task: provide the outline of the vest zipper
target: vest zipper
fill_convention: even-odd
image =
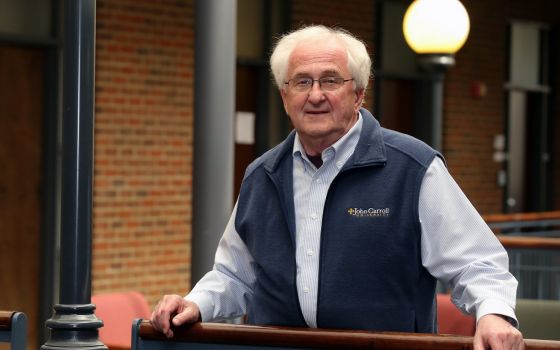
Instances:
[[[327,192],[323,209],[323,216],[321,224],[320,249],[318,280],[318,285],[316,307],[316,323],[318,328],[321,328],[320,323],[320,308],[319,308],[321,296],[322,276],[323,272],[324,248],[324,222],[325,213],[330,201],[329,201],[332,188],[336,185],[337,180],[346,173],[354,169],[372,166],[385,166],[387,161],[377,161],[377,162],[359,165],[355,165],[351,167],[346,168],[342,168],[341,170],[335,177],[331,183]]]
[[[295,250],[295,243],[292,237],[292,233],[288,232],[292,246],[294,252],[293,257],[294,255],[294,270],[292,275],[293,277],[293,296],[295,304],[296,304],[301,324],[308,326],[302,311],[301,306],[299,301],[299,297],[297,289],[297,266]],[[271,174],[272,173],[267,173],[275,188],[279,197],[282,198],[283,194],[280,189],[281,187],[278,183],[276,177]],[[284,213],[283,213],[289,226],[291,220],[288,220],[289,215],[286,211],[285,204],[283,199],[281,199],[282,206]],[[291,229],[288,226],[288,231]]]

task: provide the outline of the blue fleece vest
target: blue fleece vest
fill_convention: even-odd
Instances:
[[[418,220],[418,201],[421,182],[427,168],[438,152],[412,137],[382,128],[367,110],[362,109],[363,128],[355,151],[332,183],[327,194],[322,222],[317,321],[319,328],[354,329],[432,333],[436,331],[435,280],[421,264],[421,232]],[[299,304],[296,285],[295,222],[293,191],[292,152],[294,137],[292,132],[285,141],[256,160],[248,167],[242,184],[235,221],[236,228],[255,260],[257,282],[248,312],[248,322],[254,324],[306,327]]]

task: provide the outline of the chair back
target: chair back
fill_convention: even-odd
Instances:
[[[474,317],[462,313],[452,302],[449,294],[440,294],[437,295],[437,306],[438,324],[439,334],[448,334],[468,336],[473,336],[475,332],[476,324]]]
[[[120,292],[92,295],[92,303],[96,305],[96,316],[103,321],[104,326],[99,329],[99,337],[102,342],[109,347],[124,348],[131,348],[131,327],[134,319],[140,318],[149,319],[151,315],[151,309],[146,299],[140,292],[133,291],[127,292]]]
[[[523,334],[524,338],[533,339],[560,340],[560,301],[556,300],[517,299],[516,304],[516,313],[519,323],[519,329]]]

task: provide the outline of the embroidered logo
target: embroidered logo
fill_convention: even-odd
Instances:
[[[391,213],[390,208],[370,208],[366,209],[360,208],[349,208],[348,207],[347,212],[350,216],[357,217],[389,217]]]

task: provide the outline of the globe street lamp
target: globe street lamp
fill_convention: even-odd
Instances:
[[[447,68],[455,64],[454,54],[465,44],[470,28],[469,16],[464,6],[457,0],[414,0],[408,8],[403,18],[403,31],[406,42],[418,55],[420,67],[428,76],[428,85],[424,92],[430,97],[425,101],[430,119],[431,130],[427,131],[430,142],[435,149],[441,149],[443,90],[444,75]]]

